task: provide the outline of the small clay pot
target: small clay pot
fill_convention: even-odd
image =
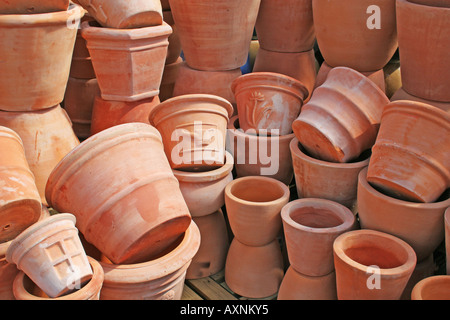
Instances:
[[[392,96],[390,100],[392,102],[400,100],[409,100],[423,103],[431,105],[440,109],[448,113],[450,113],[450,102],[446,102],[434,101],[420,98],[412,95],[405,91],[403,87],[399,87]]]
[[[445,212],[444,216],[445,226],[445,239],[446,257],[446,265],[447,275],[450,275],[450,208],[448,208]]]
[[[437,275],[435,276],[427,277],[416,284],[411,294],[411,300],[450,300],[450,275]]]
[[[181,66],[184,63],[182,58],[180,57],[173,63],[165,65],[162,79],[161,81],[159,97],[161,102],[162,102],[171,98],[174,97],[174,90]]]
[[[16,1],[0,0],[0,14],[31,14],[46,13],[60,11],[64,11],[68,9],[70,1],[68,0],[14,0]]]

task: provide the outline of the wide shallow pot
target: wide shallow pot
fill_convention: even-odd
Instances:
[[[450,198],[448,193],[434,203],[416,203],[397,199],[384,194],[375,189],[367,180],[367,168],[360,172],[358,186],[358,210],[361,227],[388,233],[400,238],[408,243],[412,246],[416,253],[418,261],[422,261],[435,251],[440,244],[444,241],[444,212],[450,205]]]
[[[229,223],[235,237],[243,244],[250,246],[264,246],[276,239],[281,230],[282,224],[280,214],[282,208],[288,203],[290,196],[290,191],[287,185],[273,178],[256,176],[249,176],[235,179],[226,186],[225,191],[225,202]]]
[[[0,14],[29,14],[46,13],[58,11],[63,11],[68,9],[70,1],[68,0],[17,0],[13,1],[5,0],[0,0]]]
[[[150,124],[157,128],[161,134],[164,142],[164,148],[172,168],[180,170],[192,170],[201,171],[208,169],[216,168],[225,164],[225,147],[227,123],[233,112],[233,107],[230,102],[218,96],[206,94],[189,94],[171,98],[161,103],[151,111],[149,118]]]
[[[125,264],[115,265],[104,259],[100,262],[103,268],[105,275],[104,283],[100,295],[100,300],[180,300],[183,293],[186,271],[200,246],[200,231],[193,221],[190,225],[174,244],[154,259],[136,264]]]
[[[450,147],[450,114],[430,105],[412,101],[393,101],[385,107],[382,118],[378,136],[372,150],[372,156],[368,167],[367,180],[373,185],[384,193],[403,200],[418,202],[435,202],[450,185],[450,155],[448,151]]]
[[[168,45],[168,38],[172,31],[171,27],[165,22],[161,25],[157,26],[127,29],[118,29],[102,27],[95,21],[86,21],[81,24],[81,32],[86,41],[103,99],[117,101],[134,101],[152,97],[158,95],[164,68]]]
[[[72,56],[79,22],[85,11],[79,5],[71,4],[68,10],[41,14],[10,14],[0,15],[0,36],[3,44],[0,49],[0,54],[3,62],[0,68],[0,110],[11,111],[28,111],[42,109],[54,106],[63,101],[70,70]]]
[[[215,1],[191,0],[187,6],[185,0],[170,0],[170,5],[174,21],[177,27],[184,56],[188,65],[192,68],[200,70],[231,70],[242,67],[248,59],[249,48],[255,25],[261,0],[249,0],[244,2],[239,0],[219,0]]]
[[[428,104],[436,107],[448,113],[450,113],[450,102],[444,102],[429,100],[414,96],[410,94],[403,89],[403,87],[399,87],[394,93],[390,99],[391,101],[392,102],[400,100],[409,100]]]
[[[363,72],[380,70],[390,61],[398,47],[396,27],[396,0],[388,0],[375,1],[367,0],[349,0],[344,3],[339,0],[324,1],[320,0],[313,0],[313,17],[316,36],[319,48],[326,62],[332,67],[345,66]]]
[[[375,142],[380,124],[383,108],[389,103],[389,99],[381,89],[365,76],[355,70],[345,67],[336,67],[329,71],[326,81],[316,89],[308,103],[303,106],[300,114],[293,124],[293,131],[300,142],[310,155],[318,159],[333,162],[348,162],[357,158],[365,151],[371,148]]]
[[[444,218],[445,222],[445,239],[446,257],[446,265],[447,275],[450,275],[450,208],[448,208],[445,212]]]
[[[282,74],[269,72],[253,72],[241,76],[234,80],[232,84],[232,90],[236,98],[237,108],[241,127],[244,131],[253,130],[258,133],[261,130],[267,130],[270,135],[286,135],[292,133],[292,123],[298,116],[304,100],[308,97],[309,93],[306,87],[299,81],[291,77]]]
[[[50,175],[46,189],[46,197],[50,206],[59,212],[72,212],[77,218],[77,226],[87,241],[91,243],[115,264],[142,262],[154,257],[173,243],[189,226],[191,217],[180,190],[178,181],[174,176],[164,153],[161,137],[158,131],[147,123],[131,123],[116,126],[105,130],[87,139],[69,153],[58,165]]]
[[[416,284],[411,294],[411,300],[450,300],[450,275],[438,275],[425,278]]]
[[[374,230],[364,229],[350,231],[340,235],[333,244],[336,278],[338,300],[399,300],[416,265],[416,256],[413,249],[406,242],[392,235]]]

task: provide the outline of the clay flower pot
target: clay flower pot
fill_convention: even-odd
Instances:
[[[425,99],[444,102],[450,102],[450,91],[447,89],[450,85],[450,58],[448,54],[450,50],[450,7],[448,4],[443,6],[437,6],[432,3],[425,5],[413,3],[415,1],[399,0],[397,6],[398,43],[400,51],[402,84],[404,89],[410,94]],[[417,32],[410,32],[411,28],[419,29]]]
[[[28,227],[38,221],[41,214],[41,201],[38,190],[36,186],[34,176],[31,171],[25,155],[25,150],[21,139],[17,133],[9,128],[0,126],[0,220],[0,243],[9,241],[13,239]]]
[[[74,132],[71,121],[66,112],[60,105],[42,110],[29,112],[10,112],[0,111],[0,124],[13,129],[22,139],[25,151],[26,159],[32,173],[33,173],[36,186],[39,192],[41,201],[44,205],[48,205],[45,195],[45,189],[49,175],[59,162],[74,148],[80,144],[79,140]]]
[[[418,202],[435,202],[450,185],[450,155],[448,151],[450,144],[450,114],[430,105],[406,100],[392,102],[386,106],[382,116],[381,124],[376,142],[372,149],[372,156],[368,168],[367,181],[384,193],[403,200]]]
[[[54,298],[68,293],[79,288],[92,278],[93,272],[88,260],[85,252],[78,235],[78,231],[75,225],[76,220],[74,216],[70,214],[57,214],[42,220],[29,227],[13,240],[6,253],[6,257],[7,261],[14,263],[40,288],[50,297]]]
[[[208,169],[216,168],[225,164],[225,147],[227,123],[233,112],[233,107],[230,102],[218,96],[206,94],[189,94],[171,98],[161,103],[151,111],[149,118],[150,124],[157,128],[161,134],[164,142],[164,148],[171,167],[176,170],[188,170],[201,171]]]
[[[389,234],[377,231],[365,229],[346,232],[338,237],[333,244],[336,278],[338,300],[399,300],[416,265],[416,256],[413,249],[404,241],[396,237]]]
[[[444,241],[444,213],[446,208],[450,206],[450,199],[448,194],[434,203],[417,203],[396,199],[378,191],[367,181],[367,168],[360,172],[358,186],[358,210],[361,227],[388,233],[402,239],[411,245],[416,253],[418,261],[422,261],[435,251],[440,244]]]
[[[225,189],[225,203],[228,217],[231,229],[235,237],[243,244],[249,246],[263,246],[273,241],[280,233],[282,224],[280,214],[282,208],[288,203],[290,196],[289,188],[283,183],[275,179],[267,177],[251,176],[238,178],[234,180],[227,185]]]
[[[73,78],[80,79],[92,79],[96,78],[95,72],[92,64],[92,60],[90,56],[89,51],[87,48],[86,41],[81,34],[81,28],[77,29],[77,34],[72,57],[72,61],[69,76]],[[81,19],[81,22],[88,21],[93,21],[94,19],[87,14]]]
[[[0,14],[27,14],[46,13],[58,11],[63,11],[68,9],[70,1],[68,0],[14,0],[16,1],[0,0]]]
[[[331,162],[349,162],[357,158],[365,151],[371,148],[375,142],[380,124],[383,108],[389,103],[389,99],[381,89],[365,76],[355,70],[345,67],[336,67],[329,72],[326,80],[320,87],[316,88],[309,102],[303,106],[300,114],[293,124],[293,131],[300,142],[310,155],[318,159]]]
[[[186,230],[173,245],[154,259],[136,264],[123,264],[117,265],[103,259],[100,262],[103,268],[105,275],[104,283],[100,295],[100,300],[180,300],[183,292],[186,273],[187,269],[200,246],[200,231],[193,221]]]
[[[0,110],[11,111],[28,111],[42,109],[54,106],[63,101],[71,65],[71,60],[80,19],[84,14],[84,10],[79,5],[71,4],[68,10],[41,14],[10,14],[0,15],[0,36],[3,44],[0,49],[0,55],[5,63],[0,66]]]
[[[417,283],[426,278],[434,275],[436,267],[433,254],[430,254],[428,257],[421,261],[418,261],[414,270],[402,295],[401,300],[411,300],[411,295],[412,291]]]
[[[299,81],[283,74],[267,72],[254,72],[240,76],[232,82],[232,90],[236,98],[237,108],[240,126],[244,131],[253,130],[257,132],[262,129],[267,130],[272,134],[285,135],[292,133],[292,123],[298,116],[304,100],[308,97],[309,93],[306,87]]]
[[[168,44],[168,38],[172,31],[171,27],[163,21],[163,25],[129,29],[118,29],[102,27],[95,21],[86,21],[81,24],[81,32],[86,41],[103,99],[117,101],[135,101],[140,100],[158,95],[164,68]]]
[[[318,198],[331,200],[339,203],[353,210],[357,201],[357,194],[358,176],[360,171],[368,166],[370,159],[370,152],[364,153],[363,156],[353,162],[345,163],[339,163],[329,162],[314,158],[307,154],[306,151],[295,137],[290,144],[297,194],[299,198]]]
[[[261,48],[272,51],[285,52],[304,52],[312,49],[315,42],[315,36],[313,19],[312,4],[312,0],[292,0],[288,1],[284,0],[261,0],[261,4],[259,10],[255,26],[256,31]]]
[[[174,90],[181,66],[184,63],[182,58],[180,57],[173,63],[165,65],[162,79],[160,87],[160,91],[159,96],[161,102],[169,99],[174,97]]]
[[[450,209],[447,209],[445,212],[444,218],[445,222],[445,239],[446,257],[446,266],[447,274],[450,275]]]
[[[158,131],[150,125],[142,123],[131,123],[116,126],[103,131],[84,141],[70,152],[55,168],[49,178],[46,188],[46,197],[50,206],[59,212],[72,212],[77,218],[77,226],[87,241],[95,246],[110,260],[116,264],[141,262],[157,255],[173,243],[189,226],[191,219],[189,212],[180,190],[178,182],[174,176],[164,153],[161,137]]]
[[[395,91],[390,100],[392,102],[400,100],[409,100],[423,103],[431,105],[440,109],[448,113],[450,113],[450,102],[443,102],[424,99],[412,95],[406,92],[403,88],[402,86]]]
[[[377,10],[371,8],[375,3],[370,0],[351,0],[344,3],[339,0],[324,1],[320,0],[313,0],[313,15],[316,38],[322,55],[327,63],[332,67],[345,66],[363,72],[375,71],[383,68],[391,59],[398,47],[396,27],[396,0],[386,0],[376,1]]]
[[[184,56],[188,65],[192,68],[200,70],[210,70],[214,71],[225,70],[231,70],[239,68],[245,64],[248,58],[249,48],[261,0],[249,0],[244,2],[237,0],[218,0],[213,2],[198,0],[191,0],[187,6],[185,0],[170,0],[170,5],[174,21],[177,27]]]
[[[173,170],[174,175],[179,182],[181,191],[188,207],[192,217],[198,217],[211,214],[222,208],[225,204],[224,188],[233,180],[232,172],[234,165],[234,160],[232,156],[229,152],[226,152],[226,161],[224,165],[216,169],[199,172],[194,172],[177,170]]]
[[[438,275],[425,278],[418,283],[417,283],[413,290],[411,294],[411,300],[450,300],[450,275]]]

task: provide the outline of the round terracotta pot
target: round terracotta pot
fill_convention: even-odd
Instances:
[[[35,183],[34,175],[31,171],[25,155],[25,150],[21,139],[17,133],[11,129],[7,127],[0,126],[0,220],[0,243],[9,241],[13,239],[28,227],[37,221],[41,213],[41,199]]]
[[[389,103],[389,99],[381,89],[365,76],[355,70],[345,67],[336,67],[329,71],[326,81],[320,87],[316,88],[309,102],[303,106],[300,114],[293,124],[293,131],[300,142],[310,155],[318,159],[331,162],[349,162],[355,160],[365,151],[371,148],[375,142],[380,124],[383,108]]]
[[[347,232],[339,236],[335,241],[333,245],[336,277],[337,295],[339,300],[399,300],[416,265],[416,256],[413,249],[406,242],[392,235],[378,231],[365,229],[366,230],[355,230]]]
[[[339,0],[324,1],[320,0],[313,0],[313,15],[316,38],[321,53],[327,63],[332,67],[345,66],[363,72],[375,71],[383,68],[393,56],[398,47],[396,27],[396,0],[388,0],[375,1],[367,0],[351,0],[344,3]],[[375,3],[378,9],[374,12],[370,9]]]
[[[238,116],[235,116],[229,120],[228,126],[226,148],[232,154],[234,158],[237,177],[256,176],[264,176],[276,179],[288,185],[291,183],[294,175],[293,170],[291,154],[289,144],[295,137],[293,133],[288,135],[280,136],[275,136],[257,135],[249,134],[241,129]]]
[[[45,205],[48,205],[45,195],[45,188],[50,174],[59,162],[74,148],[80,144],[79,140],[74,132],[71,121],[66,111],[59,105],[42,110],[30,112],[5,112],[0,111],[0,124],[13,129],[21,138],[23,142],[27,162],[34,176],[35,183],[40,195],[41,202]]]
[[[58,11],[64,11],[68,9],[70,1],[68,0],[17,0],[13,1],[5,0],[0,0],[0,14],[29,14],[46,13]]]
[[[184,63],[182,58],[180,57],[173,63],[165,65],[162,79],[160,89],[159,97],[161,102],[169,99],[174,97],[174,90],[181,66]]]
[[[103,99],[117,101],[135,101],[153,97],[158,95],[164,68],[169,43],[168,38],[172,32],[172,28],[166,23],[156,26],[128,29],[118,29],[102,27],[95,21],[86,21],[81,24],[82,37],[86,39],[88,48]]]
[[[437,275],[435,276],[427,277],[416,284],[411,294],[411,300],[450,300],[450,275]]]
[[[436,267],[434,260],[433,254],[430,254],[427,258],[417,263],[415,268],[404,290],[402,295],[401,300],[411,300],[411,294],[414,287],[418,282],[426,278],[434,275]]]
[[[289,266],[283,279],[278,292],[277,300],[337,300],[336,281],[336,276],[334,271],[324,276],[308,276],[300,273],[290,266]]]
[[[188,7],[184,0],[171,0],[170,5],[174,21],[178,31],[184,56],[188,65],[192,68],[200,70],[210,70],[214,71],[225,70],[231,70],[239,68],[245,64],[248,58],[249,48],[255,25],[261,0],[249,0],[244,2],[239,0],[219,0],[212,2],[207,2],[200,0],[190,0]]]
[[[445,224],[445,232],[444,236],[445,238],[446,258],[446,266],[447,274],[450,275],[450,209],[448,208],[445,212],[444,218]]]
[[[431,105],[440,109],[448,113],[450,113],[450,102],[446,102],[434,101],[420,98],[412,95],[406,92],[403,88],[404,87],[400,87],[393,95],[390,100],[392,102],[400,100],[407,100],[419,102]]]
[[[261,0],[261,4],[259,10],[255,26],[256,31],[261,48],[272,51],[285,52],[303,52],[311,50],[314,46],[315,40],[314,24],[313,19],[312,4],[312,0],[283,0]]]
[[[182,236],[169,248],[154,259],[144,262],[136,264],[125,264],[115,265],[106,260],[100,262],[103,268],[105,275],[104,283],[100,295],[100,300],[180,300],[183,293],[186,271],[197,252],[200,246],[200,231],[193,221]]]
[[[398,39],[401,64],[402,86],[410,94],[425,99],[444,102],[450,102],[450,93],[448,89],[450,85],[450,57],[448,53],[450,49],[450,5],[444,6],[424,5],[405,0],[399,0],[397,4]],[[417,29],[417,32],[411,32],[412,28]]]
[[[385,107],[382,118],[378,136],[372,150],[372,156],[368,168],[367,180],[374,186],[385,194],[408,201],[421,202],[435,202],[450,185],[450,155],[446,146],[450,146],[450,114],[430,105],[412,101],[393,101]]]
[[[150,124],[157,128],[161,134],[164,142],[164,147],[167,157],[172,168],[178,170],[204,171],[206,169],[211,169],[216,168],[225,164],[225,147],[227,123],[233,112],[233,107],[230,102],[218,96],[206,94],[190,94],[174,97],[163,102],[153,109],[149,116]]]
[[[179,182],[181,191],[188,207],[192,217],[196,217],[205,216],[214,213],[225,205],[225,199],[224,192],[225,188],[233,179],[232,171],[234,166],[234,160],[232,156],[229,152],[226,152],[226,161],[224,165],[216,169],[199,172],[194,172],[177,170],[173,170],[174,175]]]
[[[162,15],[163,13],[163,20],[171,26],[173,32],[172,33],[169,37],[168,39],[169,43],[167,55],[165,64],[171,64],[177,61],[178,57],[179,59],[182,51],[180,39],[178,34],[178,30],[173,19],[172,11],[170,10],[163,10]]]
[[[258,133],[261,130],[268,130],[269,134],[274,135],[286,135],[292,133],[292,123],[298,116],[304,100],[308,97],[309,93],[306,87],[299,81],[291,77],[282,74],[269,72],[253,72],[241,76],[234,80],[231,87],[236,99],[237,107],[237,111],[240,121],[240,127],[245,131],[253,130]]]
[[[3,44],[0,49],[0,55],[6,63],[2,63],[0,69],[0,110],[11,111],[28,111],[48,108],[57,105],[63,101],[71,65],[71,60],[77,33],[77,29],[81,18],[84,14],[84,10],[79,5],[71,4],[68,10],[55,12],[35,14],[10,14],[0,15],[0,34]]]
[[[131,123],[116,126],[105,130],[87,139],[69,153],[55,168],[49,178],[46,188],[46,197],[50,206],[59,212],[72,212],[77,218],[77,226],[87,241],[96,247],[115,264],[142,262],[154,257],[173,243],[189,226],[191,217],[180,190],[178,181],[174,176],[164,153],[161,137],[158,131],[150,125],[142,123]]]

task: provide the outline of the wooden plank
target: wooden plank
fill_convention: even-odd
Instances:
[[[186,285],[184,285],[184,288],[181,300],[203,300],[201,296],[200,296],[188,286]]]
[[[206,300],[237,300],[237,298],[233,295],[224,289],[220,284],[215,281],[210,277],[204,277],[206,278],[194,279],[186,280],[186,284],[190,287],[199,295]]]

